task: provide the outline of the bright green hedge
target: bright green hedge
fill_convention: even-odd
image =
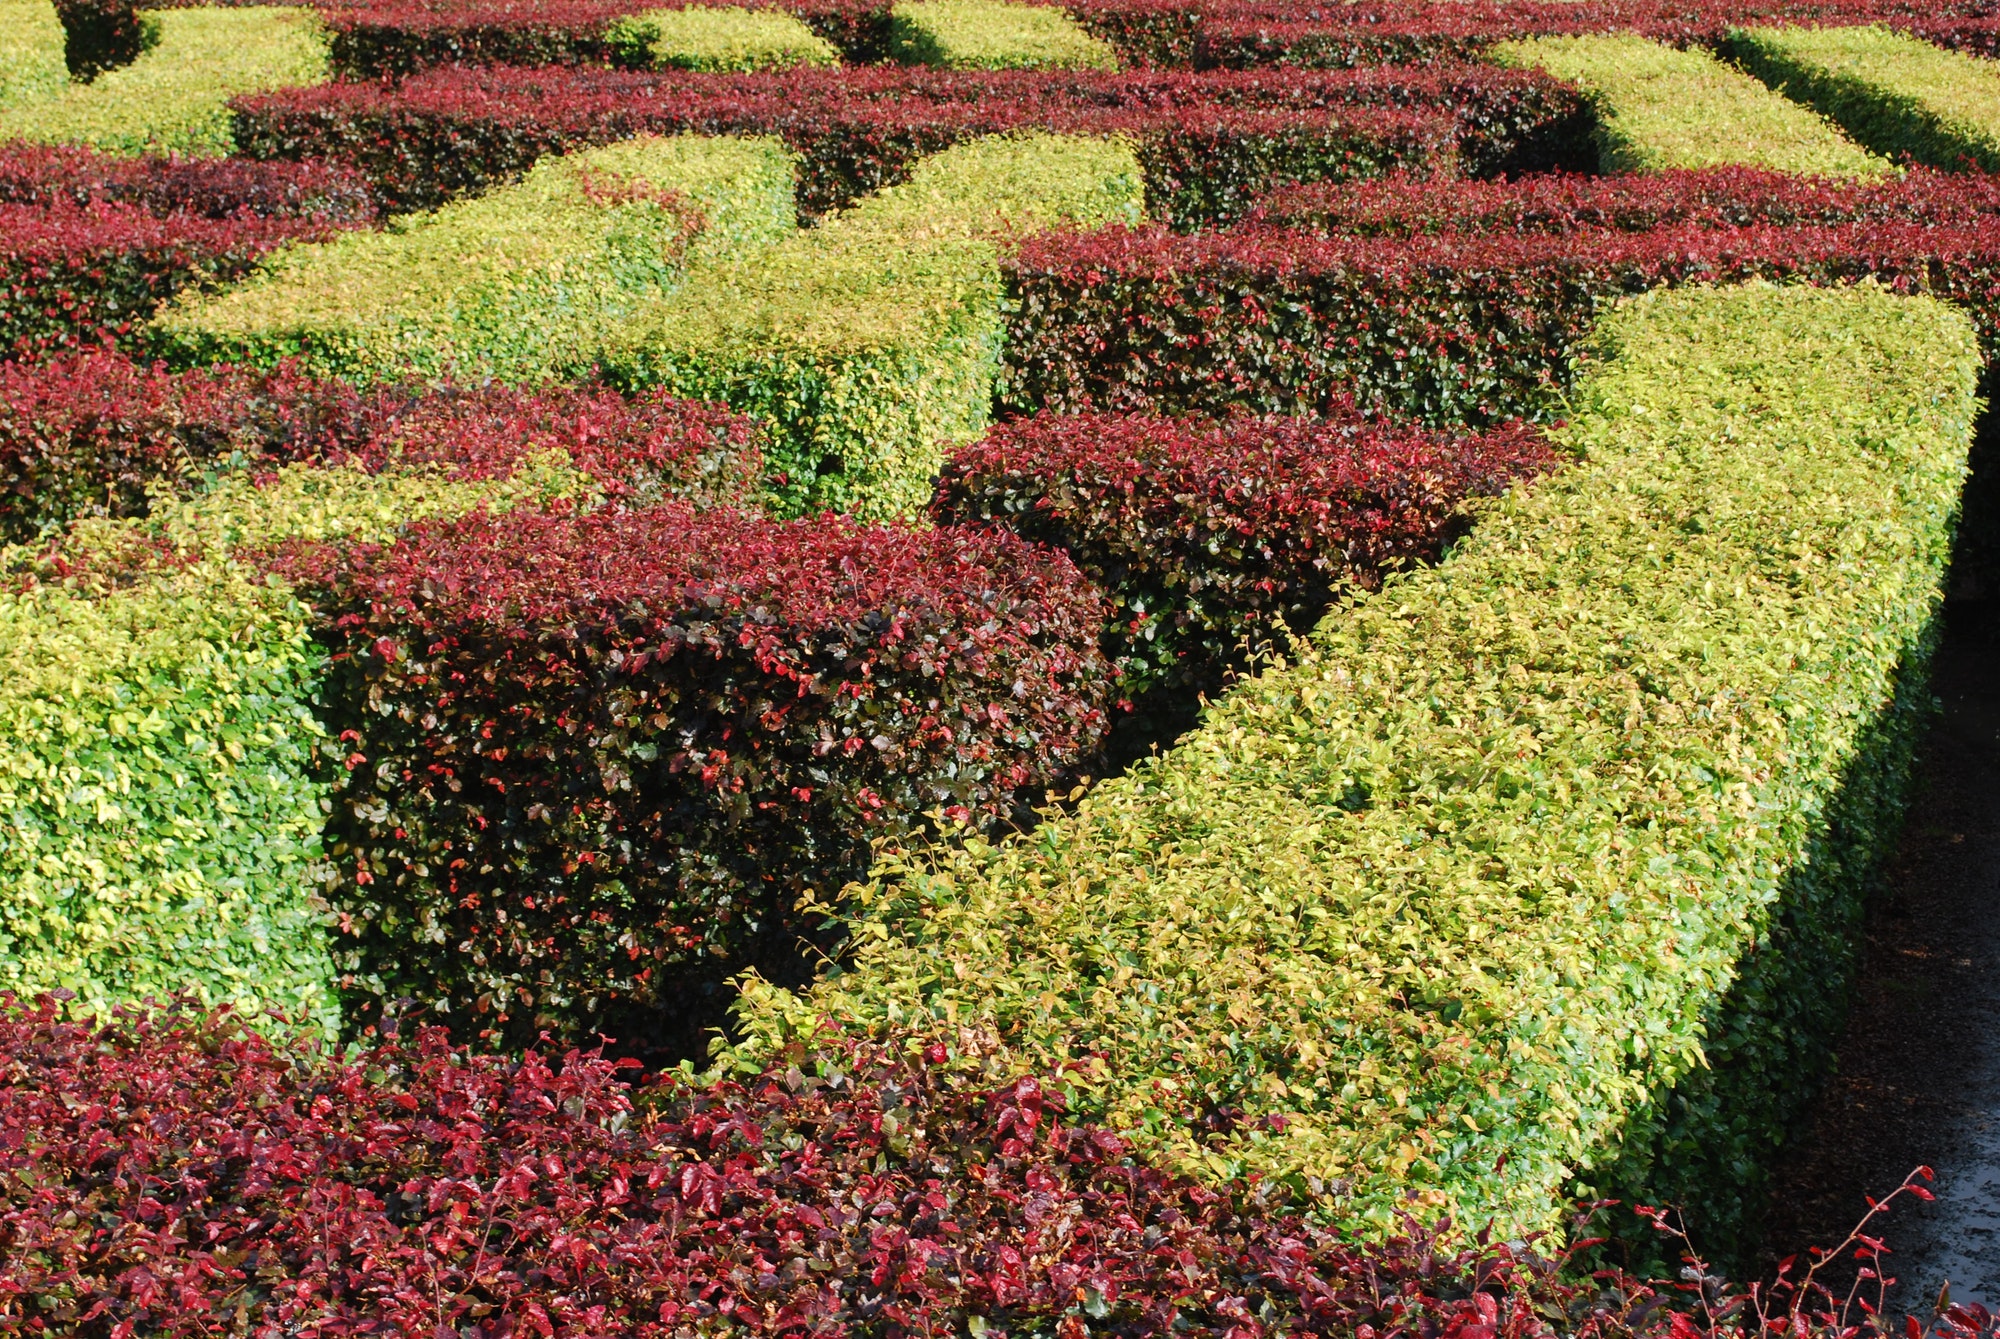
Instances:
[[[60,96],[69,83],[65,57],[65,32],[50,0],[0,0],[0,111],[46,102]]]
[[[1117,69],[1119,61],[1114,47],[1086,32],[1060,8],[998,0],[901,0],[891,8],[892,51],[902,62],[960,69]]]
[[[72,536],[68,554],[88,571],[118,570],[122,580],[9,581],[0,605],[0,823],[0,991],[74,991],[79,1014],[189,989],[207,1002],[276,1009],[331,1033],[339,1023],[322,907],[311,891],[327,788],[315,750],[325,741],[309,706],[323,658],[290,594],[224,557],[233,545],[343,535],[387,541],[404,521],[575,493],[583,481],[558,453],[499,482],[466,483],[419,471],[370,477],[352,469],[289,468],[261,487],[234,475],[204,497],[165,505],[150,521],[83,523]],[[133,562],[131,545],[150,539],[197,560],[186,565]]]
[[[1880,155],[1955,169],[1971,164],[1984,171],[2000,170],[2000,63],[1944,48],[1877,26],[1816,28],[1758,28],[1731,32],[1725,49],[1744,67],[1780,93],[1800,101],[1840,125],[1854,139]]]
[[[155,319],[158,349],[179,361],[245,361],[264,366],[295,356],[315,371],[367,380],[408,376],[538,381],[589,357],[607,331],[645,297],[675,288],[689,268],[762,247],[793,230],[793,163],[778,140],[682,136],[646,137],[539,163],[521,183],[396,223],[389,231],[346,233],[328,242],[291,248],[267,260],[253,278],[223,294],[187,294]]]
[[[807,65],[833,68],[841,63],[839,51],[795,16],[774,10],[752,10],[726,6],[652,10],[615,21],[607,35],[624,50],[627,64],[723,73]]]
[[[1944,304],[1883,291],[1755,288],[1656,292],[1606,317],[1562,435],[1581,462],[1495,505],[1443,565],[1398,576],[1328,617],[1295,662],[1239,686],[1180,744],[1016,840],[885,856],[855,898],[852,960],[803,998],[752,981],[743,998],[741,1061],[777,1050],[826,1017],[884,1035],[904,1026],[1037,1073],[1076,1060],[1079,1101],[1180,1165],[1216,1178],[1255,1172],[1298,1180],[1349,1222],[1388,1224],[1409,1191],[1471,1225],[1497,1219],[1503,1234],[1547,1225],[1577,1169],[1626,1160],[1601,1178],[1645,1185],[1657,1149],[1706,1232],[1731,1211],[1702,1175],[1757,1165],[1786,1120],[1839,1004],[1863,870],[1895,832],[1904,765],[1972,428],[1979,354],[1971,324]],[[1700,1062],[1706,1035],[1712,1062],[1756,1081],[1696,1084],[1684,1106],[1659,1100]],[[1189,1113],[1237,1109],[1233,1133],[1198,1136]]]
[[[738,264],[708,266],[673,296],[654,302],[616,333],[603,352],[607,376],[630,389],[661,386],[685,397],[721,400],[768,421],[768,461],[787,476],[777,501],[790,512],[832,507],[875,519],[920,512],[948,448],[976,437],[987,424],[1004,334],[995,234],[1070,222],[1137,221],[1143,209],[1143,177],[1130,147],[1118,141],[1034,135],[983,139],[956,146],[920,163],[910,180]]]
[[[57,99],[0,111],[0,138],[22,138],[40,142],[83,144],[114,153],[174,152],[196,156],[225,156],[234,150],[227,100],[240,94],[317,83],[329,79],[328,46],[319,21],[308,8],[270,7],[174,9],[148,12],[142,20],[154,29],[152,44],[132,64],[103,73],[88,84],[68,85]]]
[[[1498,44],[1489,51],[1498,62],[1521,68],[1539,67],[1582,88],[1597,113],[1595,136],[1603,171],[1653,171],[1739,164],[1795,173],[1844,177],[1879,176],[1891,166],[1850,142],[1821,117],[1772,92],[1756,80],[1697,49],[1679,50],[1633,34],[1535,38]]]

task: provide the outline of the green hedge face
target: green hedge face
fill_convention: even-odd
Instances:
[[[1599,122],[1596,132],[1601,168],[1608,172],[1745,165],[1795,173],[1841,177],[1875,177],[1890,171],[1890,164],[1843,138],[1835,126],[1700,50],[1679,50],[1633,34],[1538,38],[1497,44],[1488,53],[1500,63],[1519,68],[1538,68],[1579,85],[1595,105]]]
[[[181,361],[246,361],[266,368],[294,356],[314,371],[366,380],[410,376],[533,382],[589,360],[599,339],[641,300],[676,288],[689,268],[758,249],[792,230],[792,160],[775,139],[646,137],[540,163],[518,184],[402,222],[388,231],[347,234],[327,243],[294,247],[265,262],[258,275],[224,295],[189,294],[154,323],[159,346]]]
[[[2000,170],[2000,64],[1874,26],[1818,28],[1759,28],[1732,32],[1726,47],[1733,57],[1774,89],[1818,111],[1877,154],[1893,159],[1908,159],[1947,169]]]
[[[0,137],[89,146],[106,152],[128,154],[172,152],[192,156],[225,156],[234,150],[227,102],[236,95],[323,82],[329,77],[328,46],[317,18],[307,8],[271,7],[173,9],[149,12],[143,19],[153,29],[151,46],[130,65],[108,71],[89,83],[69,85],[54,99],[0,111]]]
[[[921,512],[948,448],[974,438],[986,427],[1004,334],[995,236],[1069,222],[1081,225],[1140,218],[1143,206],[1142,170],[1123,142],[1038,135],[978,140],[925,159],[907,182],[869,197],[854,209],[737,263],[706,266],[676,294],[649,304],[610,338],[603,357],[611,379],[630,388],[660,386],[677,395],[722,400],[771,424],[770,462],[786,476],[777,493],[780,509],[796,513],[832,507],[873,520]]]
[[[622,62],[636,67],[673,68],[710,72],[734,72],[802,66],[836,67],[841,63],[839,50],[794,16],[776,10],[751,10],[734,7],[692,7],[649,11],[618,20],[608,30],[607,37],[622,53]]]
[[[69,83],[65,56],[65,34],[53,5],[46,0],[0,0],[0,111],[47,102],[61,95]]]
[[[1402,576],[1327,618],[1297,662],[1239,686],[1187,740],[1016,841],[885,857],[857,899],[853,961],[803,999],[753,983],[741,1007],[745,1057],[767,1054],[827,1017],[882,1035],[905,1027],[983,1041],[1028,1070],[1079,1061],[1078,1096],[1149,1148],[1214,1179],[1253,1173],[1292,1178],[1349,1221],[1389,1226],[1410,1191],[1464,1223],[1496,1221],[1503,1235],[1550,1224],[1571,1174],[1642,1144],[1663,1124],[1657,1099],[1699,1063],[1707,1029],[1758,1036],[1767,1023],[1725,1016],[1730,991],[1785,915],[1832,918],[1852,910],[1866,854],[1895,831],[1893,804],[1834,834],[1827,820],[1851,774],[1898,775],[1881,757],[1902,674],[1927,646],[1970,436],[1979,353],[1967,321],[1928,298],[1760,287],[1654,293],[1607,317],[1565,433],[1579,463],[1494,507],[1443,565]],[[1702,1126],[1721,1161],[1768,1142],[1776,1115],[1767,1109]],[[1232,1135],[1198,1135],[1187,1112],[1240,1110]],[[1838,847],[1825,880],[1808,853]]]
[[[961,69],[1117,69],[1119,64],[1116,48],[1086,31],[1057,6],[1014,3],[1010,0],[902,0],[891,9],[892,48],[897,58],[907,63]]]

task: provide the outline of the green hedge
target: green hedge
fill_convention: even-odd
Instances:
[[[0,0],[0,110],[44,103],[61,95],[68,85],[64,29],[50,0]]]
[[[499,482],[463,483],[429,471],[369,476],[354,469],[289,468],[260,486],[232,475],[207,496],[166,506],[150,521],[81,523],[66,550],[80,572],[34,581],[24,550],[7,551],[14,571],[0,603],[0,793],[0,988],[24,995],[67,988],[80,1014],[189,989],[209,1003],[276,1009],[331,1032],[339,1020],[313,872],[328,789],[314,759],[323,736],[309,706],[323,659],[290,595],[224,557],[233,545],[343,535],[385,541],[403,521],[576,492],[582,478],[557,456]],[[194,560],[186,564],[134,561],[134,546],[153,543]]]
[[[263,262],[258,275],[223,294],[190,293],[155,319],[155,347],[174,360],[247,362],[266,367],[295,356],[313,371],[365,380],[411,376],[539,381],[591,356],[604,334],[644,298],[675,287],[689,268],[766,245],[793,230],[792,162],[778,140],[650,136],[566,157],[545,159],[513,186],[400,222],[387,231],[346,234],[326,243],[291,248]]]
[[[620,51],[621,63],[636,67],[675,68],[711,72],[729,72],[804,66],[835,67],[841,64],[840,51],[793,15],[774,10],[752,10],[728,6],[653,10],[614,21],[606,37]]]
[[[902,0],[891,8],[891,45],[896,58],[904,62],[958,69],[1117,69],[1120,62],[1113,46],[1087,32],[1059,7],[994,0]]]
[[[318,19],[307,8],[271,7],[173,9],[150,12],[143,19],[153,30],[151,44],[132,64],[103,73],[90,83],[68,85],[56,99],[0,110],[0,137],[86,145],[111,153],[173,152],[195,156],[225,156],[234,150],[228,99],[241,94],[324,82],[329,76],[328,45]]]
[[[1840,125],[1852,138],[1878,154],[1954,170],[1970,164],[1985,172],[2000,170],[2000,64],[1876,26],[1816,28],[1758,28],[1731,32],[1724,48],[1738,63],[1779,92],[1803,103]]]
[[[682,397],[723,401],[768,422],[771,441],[766,460],[783,474],[777,501],[789,513],[829,508],[878,519],[921,512],[948,448],[975,438],[987,425],[1004,334],[995,234],[1070,222],[1082,225],[1139,218],[1144,207],[1141,169],[1128,145],[1118,141],[1033,135],[982,139],[953,147],[920,163],[910,180],[744,261],[707,267],[676,294],[652,303],[614,335],[603,353],[608,379],[629,389],[660,386]]]
[[[1443,565],[1400,576],[1328,617],[1295,662],[1239,686],[1188,739],[1015,841],[885,855],[856,898],[851,959],[803,999],[752,981],[739,1008],[750,1063],[831,1018],[882,1036],[908,1027],[1037,1073],[1077,1061],[1077,1097],[1152,1150],[1213,1178],[1255,1173],[1292,1179],[1348,1221],[1389,1225],[1406,1196],[1509,1233],[1551,1224],[1570,1178],[1590,1165],[1624,1188],[1663,1181],[1694,1210],[1705,1245],[1730,1208],[1701,1175],[1759,1165],[1787,1120],[1838,1002],[1864,870],[1895,831],[1900,783],[1976,408],[1977,340],[1963,316],[1927,297],[1765,286],[1651,293],[1606,317],[1563,435],[1581,463],[1495,505]],[[1761,1076],[1743,1089],[1702,1078],[1680,1105],[1660,1099],[1701,1064],[1705,1036],[1712,1063]],[[1665,1148],[1667,1178],[1645,1175]]]
[[[1652,171],[1744,165],[1796,173],[1842,177],[1879,176],[1891,166],[1850,142],[1819,116],[1779,96],[1752,78],[1697,49],[1680,50],[1633,34],[1535,38],[1497,44],[1487,53],[1498,62],[1520,68],[1538,68],[1580,86],[1597,111],[1596,141],[1603,171]]]

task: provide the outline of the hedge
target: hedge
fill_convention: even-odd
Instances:
[[[896,57],[908,63],[963,69],[1117,69],[1118,52],[1109,44],[1089,34],[1058,7],[1013,3],[1009,0],[898,0],[892,10],[892,42]]]
[[[755,250],[791,230],[792,161],[775,140],[648,137],[545,162],[512,187],[405,222],[386,232],[355,234],[271,257],[250,280],[223,294],[187,296],[157,316],[149,336],[155,348],[181,362],[240,361],[267,367],[294,357],[316,372],[368,380],[449,376],[538,382],[588,362],[601,338],[649,297],[677,287],[689,269]]]
[[[184,214],[217,221],[240,217],[295,219],[322,224],[356,224],[373,222],[379,211],[365,177],[354,171],[329,162],[259,162],[243,160],[146,156],[134,158],[104,155],[88,149],[15,143],[0,145],[0,203],[87,206],[96,200],[136,206],[157,215]]]
[[[240,94],[319,82],[328,76],[326,43],[309,10],[274,6],[233,9],[211,8],[162,11],[148,15],[145,22],[157,26],[157,40],[132,64],[104,73],[88,84],[71,84],[58,99],[0,111],[0,136],[50,143],[82,144],[115,153],[172,152],[198,156],[225,156],[234,150],[227,100]]]
[[[808,65],[830,67],[840,65],[840,51],[798,19],[782,12],[734,7],[692,7],[651,10],[613,22],[606,37],[621,49],[622,64],[640,67],[674,68],[713,72],[734,72]]]
[[[1924,298],[1758,286],[1649,295],[1607,318],[1562,439],[1584,461],[1490,511],[1441,566],[1394,577],[1324,622],[1298,662],[1237,687],[1176,749],[1110,782],[1024,839],[880,854],[870,884],[850,892],[851,958],[803,997],[752,981],[739,1007],[744,1065],[831,1020],[881,1036],[909,1028],[949,1045],[989,1045],[1030,1073],[1070,1063],[1076,1096],[1143,1149],[1214,1180],[1260,1175],[1309,1189],[1339,1221],[1388,1228],[1412,1197],[1503,1237],[1551,1223],[1573,1178],[1687,1207],[1697,1237],[1725,1251],[1764,1156],[1783,1133],[1838,1024],[1866,872],[1898,832],[1903,768],[1928,701],[1922,681],[1977,403],[1978,348],[1965,319]]]
[[[1847,141],[1827,122],[1766,89],[1754,79],[1697,50],[1679,50],[1629,34],[1546,38],[1500,43],[1489,49],[1492,58],[1511,66],[1536,68],[1579,84],[1597,107],[1599,161],[1603,171],[1648,171],[1740,164],[1810,175],[1869,177],[1887,173],[1890,165]]]
[[[0,112],[50,101],[62,93],[68,82],[63,31],[53,6],[46,0],[0,0]]]
[[[1745,68],[1775,89],[1823,114],[1872,151],[1892,160],[1920,162],[1947,169],[2000,170],[2000,63],[1946,49],[1878,26],[1837,28],[1755,28],[1733,31],[1725,50]]]
[[[56,0],[56,8],[65,33],[65,61],[71,78],[87,81],[106,71],[133,62],[158,35],[157,27],[149,29],[132,0]]]
[[[602,354],[608,379],[627,388],[662,387],[677,395],[725,402],[770,424],[772,465],[785,476],[778,493],[781,506],[793,512],[829,508],[875,519],[919,513],[949,447],[976,437],[988,422],[1005,329],[994,235],[1063,223],[1083,226],[1140,216],[1140,174],[1131,151],[1119,142],[1048,136],[980,140],[945,150],[922,163],[909,181],[735,266],[713,268],[672,296],[654,301],[614,334]]]
[[[1327,418],[1233,418],[1220,423],[1113,415],[1043,415],[999,425],[946,462],[930,511],[939,524],[1000,525],[1029,540],[1064,550],[1112,601],[1103,644],[1127,699],[1163,689],[1186,697],[1219,689],[1225,674],[1311,630],[1341,592],[1377,586],[1387,572],[1435,557],[1468,527],[1474,502],[1551,468],[1560,457],[1534,432],[1517,425],[1473,437],[1363,419],[1351,414]]]

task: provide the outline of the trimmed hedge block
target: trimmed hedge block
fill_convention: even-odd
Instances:
[[[1681,50],[1631,34],[1539,38],[1499,43],[1489,48],[1490,58],[1517,68],[1538,68],[1582,87],[1599,115],[1596,135],[1601,169],[1608,172],[1643,172],[1674,168],[1703,168],[1736,164],[1809,175],[1871,177],[1889,172],[1890,164],[1844,139],[1833,125],[1698,49]]]
[[[65,57],[65,33],[53,5],[46,0],[0,0],[0,114],[11,108],[33,106],[58,98],[67,88],[69,77]]]
[[[997,0],[901,0],[892,7],[892,42],[896,57],[904,62],[957,69],[1117,69],[1119,64],[1117,49],[1083,29],[1059,7]]]
[[[734,72],[807,66],[838,67],[841,63],[840,51],[796,17],[776,10],[755,10],[726,6],[692,6],[680,9],[655,9],[615,21],[607,31],[607,40],[620,51],[620,64],[636,67],[671,68],[711,72]]]
[[[1877,26],[1811,28],[1756,28],[1732,31],[1724,50],[1778,92],[1802,102],[1841,126],[1854,140],[1889,159],[1915,161],[1950,170],[1972,167],[1985,172],[2000,170],[2000,62],[1947,49]]]
[[[794,513],[827,508],[875,518],[920,514],[948,449],[978,436],[988,422],[1004,336],[996,235],[1140,216],[1142,173],[1129,148],[1117,141],[1031,135],[973,141],[926,159],[905,183],[739,264],[710,267],[675,295],[656,301],[617,331],[603,353],[607,377],[628,388],[659,387],[688,398],[719,400],[768,422],[781,507]]]
[[[144,19],[157,30],[152,44],[131,64],[105,72],[89,83],[71,85],[55,100],[0,111],[0,136],[50,143],[80,144],[115,153],[171,152],[196,156],[226,156],[235,150],[228,100],[238,95],[319,83],[329,76],[327,44],[316,15],[304,8],[270,7],[174,9],[151,12]]]
[[[385,232],[351,234],[319,246],[294,248],[266,261],[257,275],[227,293],[186,298],[157,317],[152,332],[157,349],[178,361],[243,361],[267,368],[292,357],[314,372],[367,380],[450,377],[532,383],[588,363],[603,335],[648,298],[677,287],[689,268],[756,250],[792,230],[792,163],[776,140],[646,137],[541,163],[516,185],[400,223]]]

